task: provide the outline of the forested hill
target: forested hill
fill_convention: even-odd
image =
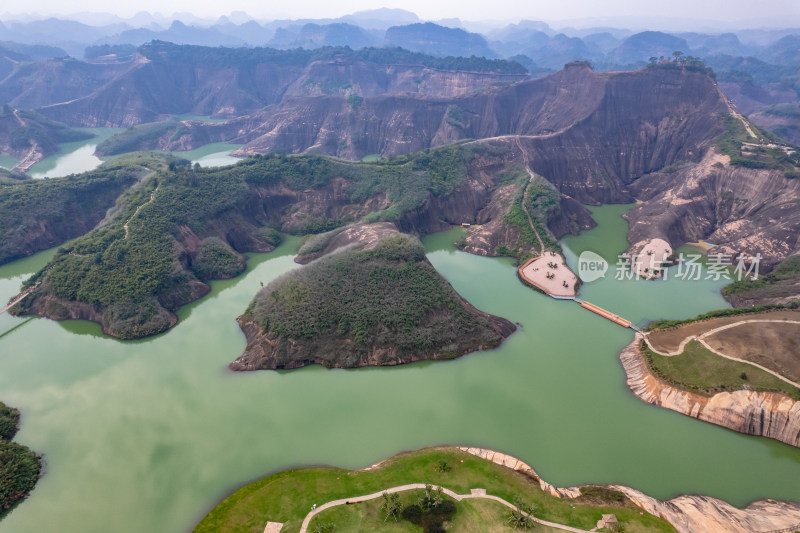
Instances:
[[[138,48],[138,53],[149,60],[182,63],[212,67],[220,67],[235,68],[266,63],[284,66],[306,67],[316,61],[336,61],[341,64],[349,64],[362,62],[378,66],[389,66],[398,65],[427,67],[433,69],[523,75],[527,73],[526,69],[516,61],[511,60],[491,59],[481,56],[456,54],[445,57],[437,57],[407,50],[399,46],[393,47],[351,49],[347,46],[328,46],[312,49],[298,48],[287,50],[268,48],[234,48],[181,45],[160,41],[154,41]]]
[[[104,165],[94,171],[74,176],[41,180],[8,180],[0,185],[0,264],[8,262],[60,244],[67,240],[87,233],[101,221],[123,191],[144,177],[167,165],[171,157],[167,156],[144,155],[126,157]]]
[[[296,368],[310,364],[321,364],[327,367],[349,368],[370,365],[393,365],[431,359],[451,359],[476,350],[494,348],[516,329],[509,321],[480,312],[463,300],[426,259],[423,247],[415,237],[390,232],[343,251],[326,256],[271,283],[260,292],[238,320],[247,337],[248,345],[243,355],[229,366],[235,370]]]
[[[42,468],[41,457],[25,446],[12,441],[18,430],[20,415],[19,411],[0,402],[0,520],[22,500],[26,498],[37,482]]]
[[[380,162],[355,164],[317,156],[270,156],[253,158],[230,167],[203,169],[183,162],[153,172],[119,198],[119,210],[104,224],[60,250],[52,261],[26,283],[36,290],[11,311],[18,313],[34,313],[56,318],[85,318],[101,323],[108,334],[122,338],[136,338],[161,332],[176,323],[175,309],[208,293],[208,280],[235,276],[244,270],[244,251],[270,251],[280,239],[275,229],[302,234],[324,231],[366,217],[373,220],[401,220],[406,213],[421,210],[432,197],[445,197],[463,182],[473,151],[459,146],[450,147]],[[445,223],[427,213],[420,223],[438,228]],[[467,210],[475,210],[471,200]]]

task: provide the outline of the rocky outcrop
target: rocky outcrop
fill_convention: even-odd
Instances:
[[[132,316],[127,309],[115,307],[100,309],[88,303],[62,299],[49,294],[22,302],[11,308],[12,313],[17,314],[23,309],[26,314],[37,315],[59,321],[64,320],[86,320],[99,324],[106,335],[126,339],[137,338],[163,331],[176,325],[179,319],[172,310],[203,297],[211,291],[210,286],[197,280],[191,280],[185,285],[167,293],[157,300],[153,299],[152,306],[153,311],[144,321]]]
[[[737,256],[740,252],[752,255],[759,253],[763,257],[762,266],[773,265],[782,259],[800,250],[800,243],[796,237],[800,232],[800,213],[796,201],[800,194],[800,180],[788,180],[780,171],[751,169],[728,165],[729,158],[710,149],[699,163],[688,163],[672,172],[656,172],[644,176],[631,185],[631,190],[642,203],[630,211],[627,216],[630,224],[629,242],[638,242],[660,237],[675,246],[701,239],[716,245],[714,252]]]
[[[341,249],[358,246],[363,250],[371,250],[382,238],[397,232],[396,224],[389,222],[368,223],[358,223],[323,234],[310,237],[298,251],[298,255],[294,259],[296,263],[305,264]]]
[[[47,119],[33,112],[14,110],[7,106],[0,110],[0,153],[9,154],[19,159],[15,168],[21,172],[25,172],[32,166],[46,157],[57,152],[59,143],[72,141],[85,140],[91,138],[92,134],[68,128],[64,125]]]
[[[769,500],[761,500],[752,503],[743,509],[736,508],[724,501],[706,496],[680,496],[667,501],[658,500],[632,488],[620,485],[608,485],[607,488],[620,492],[635,505],[649,513],[665,520],[671,524],[681,533],[788,533],[800,529],[800,503]],[[460,447],[463,451],[517,471],[536,479],[543,490],[556,497],[573,499],[581,496],[581,487],[561,488],[555,487],[541,478],[532,467],[515,457],[488,449],[469,447]]]
[[[677,389],[661,381],[651,373],[639,348],[640,339],[637,334],[637,338],[620,353],[620,359],[627,376],[627,385],[637,397],[648,403],[676,411],[685,415],[728,428],[741,433],[772,438],[796,447],[800,447],[800,403],[785,395],[777,393],[746,390],[719,393],[709,397]]]

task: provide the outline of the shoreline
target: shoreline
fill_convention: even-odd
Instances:
[[[709,533],[773,533],[800,530],[800,502],[777,501],[770,499],[762,499],[752,502],[742,510],[722,500],[708,496],[696,495],[681,495],[666,501],[659,500],[631,487],[613,484],[605,485],[585,485],[566,488],[558,488],[543,480],[531,466],[513,456],[485,448],[457,446],[458,449],[492,462],[525,474],[537,480],[541,489],[558,498],[573,499],[581,497],[581,487],[590,486],[598,486],[621,492],[636,506],[645,511],[669,522],[680,533],[694,533],[698,531]]]
[[[775,439],[791,446],[800,448],[800,402],[780,393],[745,390],[738,390],[731,392],[720,392],[709,397],[679,389],[657,378],[650,370],[638,346],[643,336],[637,334],[632,342],[620,351],[619,358],[626,375],[626,384],[636,397],[648,403],[678,412],[682,414],[745,434]]]

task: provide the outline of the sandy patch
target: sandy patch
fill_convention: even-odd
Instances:
[[[566,264],[562,256],[553,252],[545,252],[545,254],[528,262],[519,270],[520,274],[524,279],[549,295],[563,297],[574,297],[577,277]]]
[[[668,242],[662,239],[657,238],[649,241],[632,260],[632,266],[634,273],[638,276],[650,279],[661,277],[662,273],[661,264],[666,261],[672,255],[673,251]]]

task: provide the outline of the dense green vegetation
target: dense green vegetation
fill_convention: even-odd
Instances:
[[[204,241],[197,254],[188,254],[181,243],[187,230],[200,238],[224,236],[214,227],[220,217],[234,223],[254,241],[273,243],[279,239],[276,228],[302,234],[327,231],[353,221],[345,218],[329,219],[312,211],[303,217],[294,216],[291,225],[283,227],[285,211],[273,208],[255,222],[245,210],[260,200],[255,189],[282,184],[297,192],[317,189],[340,177],[348,181],[344,191],[354,205],[361,204],[378,193],[385,193],[391,206],[366,217],[372,220],[395,220],[407,212],[422,206],[429,194],[442,195],[449,193],[463,181],[472,152],[461,144],[368,163],[353,163],[321,156],[290,156],[278,154],[258,156],[228,167],[205,169],[172,159],[168,167],[162,164],[145,183],[126,192],[118,201],[120,208],[107,224],[74,241],[70,246],[59,251],[49,265],[28,281],[29,286],[39,281],[46,281],[31,298],[26,299],[16,310],[23,312],[33,307],[37,294],[51,294],[62,300],[87,303],[102,315],[107,331],[122,338],[136,338],[166,330],[174,320],[169,313],[194,298],[189,287],[192,281],[234,276],[243,270],[243,259],[223,239]],[[42,207],[41,197],[60,199],[65,194],[50,187],[50,183],[81,184],[97,175],[107,180],[111,168],[64,180],[39,181],[30,185],[45,191],[37,200]],[[132,162],[119,165],[127,185],[141,174],[126,174]],[[52,307],[45,313],[54,317],[64,317],[65,309]],[[21,204],[0,221],[13,221],[12,212],[23,208]],[[8,240],[15,234],[9,225],[9,233],[1,238]],[[36,196],[25,194],[30,205]],[[20,232],[19,239],[24,242],[25,232]]]
[[[148,123],[130,127],[123,131],[114,135],[100,143],[96,149],[97,153],[101,155],[113,155],[137,151],[148,141],[161,137],[169,132],[173,132],[173,136],[178,137],[183,128],[180,122],[172,120],[167,121]]]
[[[684,55],[680,50],[672,53],[672,58],[664,58],[650,57],[647,67],[658,69],[673,69],[677,70],[681,69],[685,70],[705,73],[715,79],[716,75],[713,69],[706,66],[706,63],[701,58],[688,55]]]
[[[239,65],[244,66],[254,66],[260,63],[272,63],[278,65],[290,65],[304,67],[314,61],[338,59],[350,62],[361,61],[383,65],[415,65],[436,69],[526,75],[527,71],[518,62],[480,57],[435,57],[406,50],[398,47],[366,48],[355,50],[348,47],[325,47],[313,49],[298,48],[290,50],[281,50],[269,48],[240,48],[208,47],[189,45],[177,45],[161,41],[154,41],[141,46],[138,51],[153,62],[179,62],[185,64],[200,64],[211,67]]]
[[[739,300],[746,300],[752,302],[756,302],[779,298],[787,298],[800,294],[800,256],[791,256],[780,263],[769,273],[760,277],[756,280],[745,279],[731,283],[723,288],[722,294],[727,298],[735,298]]]
[[[41,458],[26,447],[11,441],[17,431],[19,420],[19,411],[0,402],[0,520],[20,501],[26,497],[36,484],[41,470]]]
[[[78,175],[42,180],[17,180],[0,183],[0,264],[28,255],[84,233],[102,218],[107,208],[111,207],[119,194],[147,172],[161,164],[161,159],[150,157],[133,157],[108,163],[93,171]]]
[[[229,245],[217,237],[210,237],[203,240],[200,244],[199,251],[195,260],[192,265],[192,270],[199,279],[205,281],[213,279],[222,279],[234,277],[242,272],[245,267],[245,258],[231,249]]]
[[[10,407],[0,402],[0,440],[11,440],[17,432],[20,416],[19,410]]]
[[[502,339],[490,326],[487,319],[467,309],[457,294],[426,260],[423,247],[416,238],[400,233],[383,238],[372,250],[351,250],[329,255],[272,283],[259,293],[244,314],[258,323],[267,335],[301,341],[315,341],[326,339],[332,347],[312,356],[327,366],[359,366],[366,355],[374,350],[396,350],[399,356],[410,355],[449,358],[474,350],[476,346],[497,346]],[[281,354],[276,366],[291,367],[291,354]],[[303,360],[311,356],[303,353]]]
[[[445,115],[445,121],[450,125],[457,128],[462,129],[466,128],[467,122],[467,118],[465,113],[463,109],[457,105],[450,105],[447,109]]]
[[[435,448],[401,454],[384,461],[380,467],[364,471],[335,468],[317,468],[295,469],[274,474],[239,489],[214,508],[195,528],[195,533],[219,532],[261,531],[267,521],[284,522],[283,533],[296,533],[312,504],[320,505],[332,500],[374,493],[390,487],[412,483],[430,483],[443,486],[460,494],[469,493],[472,488],[480,487],[512,503],[519,500],[533,505],[539,518],[587,530],[593,527],[604,513],[614,513],[629,533],[675,531],[670,524],[635,507],[628,501],[585,501],[556,498],[541,490],[537,481],[528,476],[454,448]],[[385,525],[382,516],[373,518],[378,524],[371,530],[380,531]],[[443,461],[452,468],[444,472],[437,467]],[[392,531],[413,531],[399,527]]]
[[[516,257],[522,262],[528,254],[524,250],[532,250],[539,254],[539,241],[536,236],[537,232],[541,238],[546,250],[556,251],[560,252],[560,246],[547,228],[546,222],[550,212],[558,203],[558,194],[552,185],[538,175],[532,181],[526,173],[520,173],[516,175],[517,193],[510,209],[503,219],[505,223],[517,227],[520,232],[519,243],[511,248],[504,247],[497,252],[501,254]],[[523,202],[530,216],[536,231],[531,228],[528,218],[523,207]]]
[[[667,329],[690,323],[716,318],[751,314],[774,310],[793,309],[800,307],[800,303],[794,303],[786,305],[755,305],[750,307],[736,308],[732,308],[716,310],[701,314],[693,318],[670,320],[656,320],[652,322],[646,327],[646,331],[660,330]]]
[[[24,150],[29,148],[35,143],[46,153],[52,153],[57,151],[59,143],[78,141],[92,138],[93,134],[83,131],[72,129],[61,123],[46,118],[35,111],[17,110],[19,117],[25,121],[25,125],[14,129],[9,141],[10,147],[15,150]],[[13,110],[7,109],[3,113],[9,115]]]
[[[357,108],[361,106],[363,103],[364,99],[360,95],[353,93],[348,96],[347,100],[348,104],[352,106],[353,108]]]
[[[732,165],[758,169],[772,169],[782,171],[789,178],[794,178],[800,175],[800,156],[797,150],[791,155],[778,148],[771,148],[761,144],[765,142],[782,142],[778,139],[753,125],[750,126],[760,138],[754,140],[749,134],[740,120],[729,114],[723,117],[725,131],[718,141],[718,146],[721,152],[730,156]]]
[[[737,362],[718,356],[696,341],[691,341],[686,345],[682,354],[675,356],[662,356],[650,350],[643,341],[640,345],[651,372],[660,379],[678,388],[706,396],[710,396],[722,392],[731,392],[746,387],[752,390],[782,393],[800,401],[800,389],[794,387],[772,375],[750,364]]]

